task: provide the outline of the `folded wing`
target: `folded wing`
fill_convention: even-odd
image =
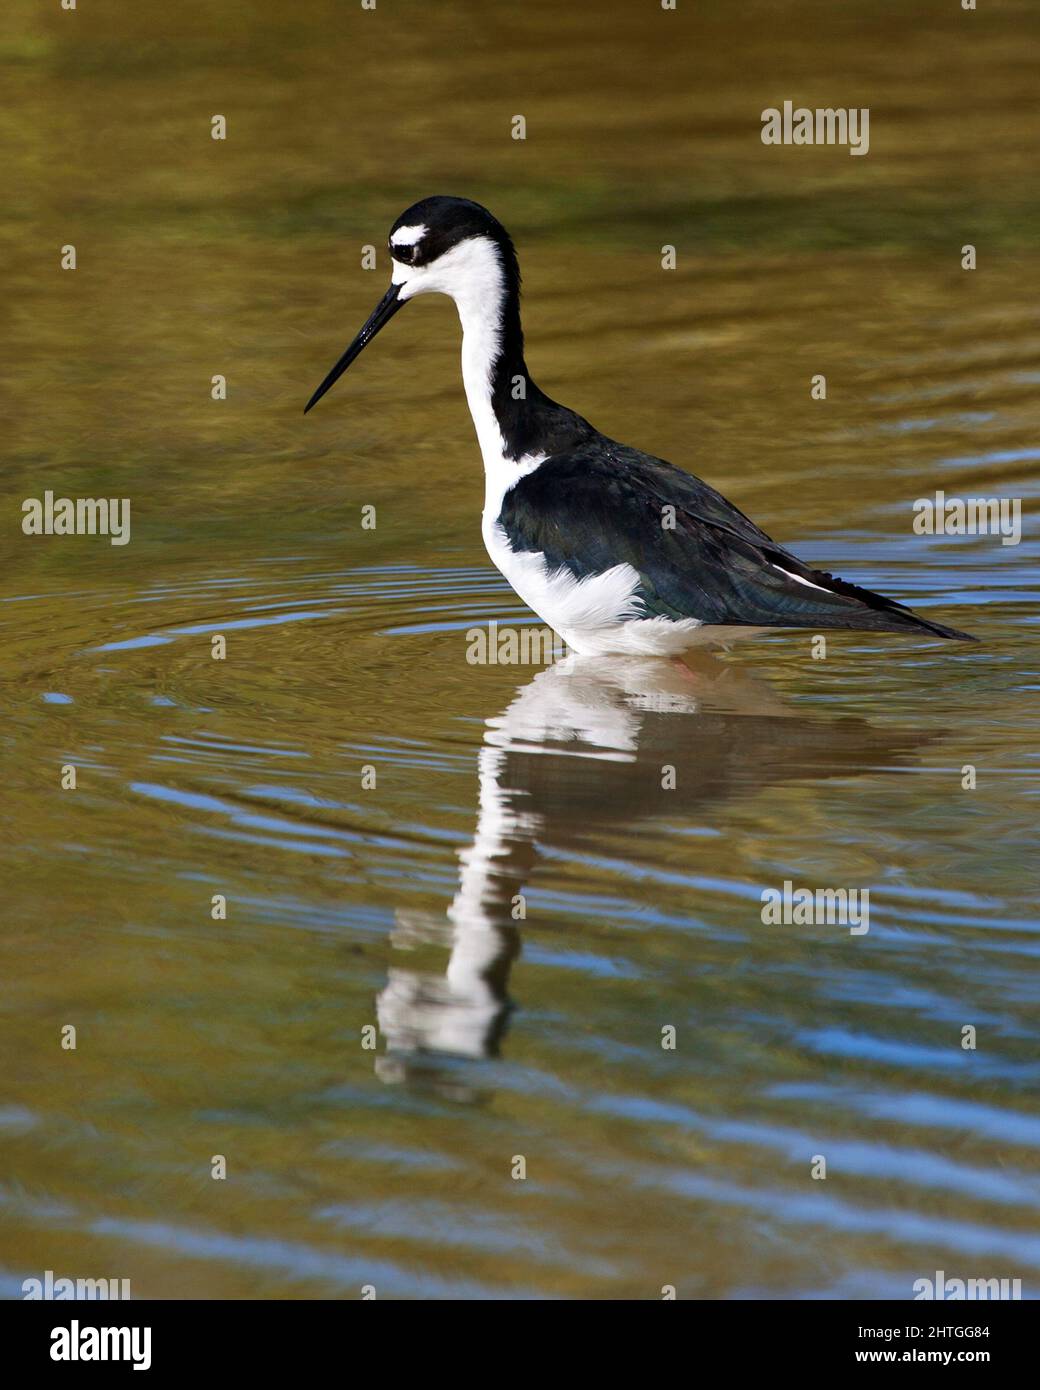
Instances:
[[[506,493],[500,522],[514,550],[542,553],[552,569],[562,569],[579,578],[601,573],[622,562],[633,566],[641,579],[637,594],[648,617],[695,618],[706,624],[929,633],[948,638],[971,640],[965,633],[922,619],[897,602],[810,568],[770,538],[719,493],[683,470],[631,448],[600,439],[595,449],[581,447],[549,458]]]

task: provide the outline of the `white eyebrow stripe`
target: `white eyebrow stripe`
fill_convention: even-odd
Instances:
[[[427,233],[428,228],[423,223],[410,226],[404,226],[397,229],[390,238],[390,245],[395,246],[412,246],[419,242]]]

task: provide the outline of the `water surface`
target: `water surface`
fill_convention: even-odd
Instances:
[[[1036,16],[1022,4],[951,18],[948,6],[619,7],[496,7],[208,5],[167,12],[98,2],[72,16],[17,2],[5,49],[14,96],[2,121],[13,152],[5,258],[15,316],[1,348],[10,404],[3,492],[4,862],[0,1266],[8,1293],[32,1274],[128,1277],[136,1297],[478,1296],[591,1297],[907,1297],[922,1276],[1013,1277],[1040,1289],[1036,860],[1037,386],[1040,381],[1035,134]],[[456,318],[445,300],[410,308],[306,421],[301,405],[384,289],[386,228],[406,204],[433,191],[485,200],[515,232],[525,272],[530,366],[542,385],[611,433],[695,470],[807,559],[979,635],[978,646],[838,633],[816,661],[808,634],[775,634],[680,667],[638,660],[475,666],[465,659],[473,628],[534,623],[482,552],[480,466],[458,379]],[[871,105],[871,154],[763,148],[757,113],[782,99]],[[59,496],[130,496],[133,540],[22,537],[20,503],[50,488]],[[1024,540],[914,536],[912,501],[935,492],[1023,499]],[[784,884],[870,890],[870,930],[762,924],[761,891]],[[212,113],[227,114],[229,140],[209,140]],[[78,245],[76,272],[56,268],[64,243]],[[959,267],[966,241],[979,244],[979,270]],[[827,375],[827,402],[809,398],[812,374]],[[380,247],[377,271],[359,268],[364,244]],[[514,113],[527,115],[528,140],[509,140]]]

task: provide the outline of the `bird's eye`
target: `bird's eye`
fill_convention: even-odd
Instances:
[[[396,246],[390,241],[389,248],[392,257],[398,261],[409,265],[413,264],[416,251],[416,247],[411,245]]]

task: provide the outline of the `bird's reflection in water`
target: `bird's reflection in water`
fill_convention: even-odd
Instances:
[[[512,1006],[507,989],[511,966],[521,950],[518,899],[536,869],[541,848],[575,849],[601,829],[662,818],[702,815],[712,803],[782,781],[846,776],[907,763],[930,737],[919,733],[878,729],[858,718],[808,718],[784,704],[762,680],[705,654],[679,660],[572,656],[541,671],[520,688],[504,712],[488,719],[479,758],[479,804],[473,841],[460,852],[459,885],[443,922],[399,912],[392,944],[406,950],[431,941],[445,944],[451,952],[443,975],[395,967],[378,999],[378,1022],[388,1050],[376,1062],[378,1076],[391,1083],[418,1077],[461,1099],[474,1095],[448,1059],[497,1057]],[[674,788],[664,790],[662,772],[674,767]]]

